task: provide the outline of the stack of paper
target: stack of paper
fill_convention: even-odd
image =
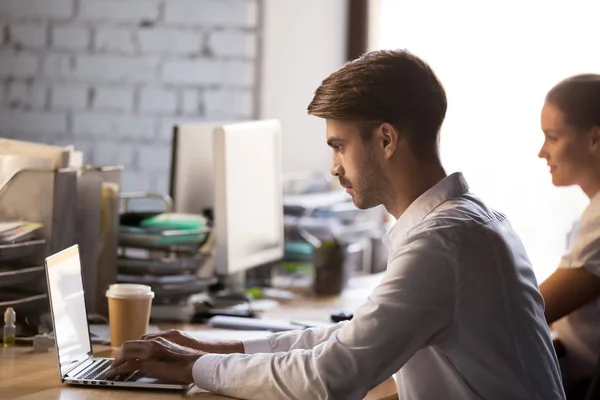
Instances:
[[[15,222],[0,222],[0,244],[23,242],[29,240],[34,236],[35,232],[42,227],[42,224],[33,222],[21,221]]]
[[[10,139],[0,138],[0,155],[7,155],[34,158],[49,159],[53,169],[63,168],[69,166],[69,150],[62,147]]]

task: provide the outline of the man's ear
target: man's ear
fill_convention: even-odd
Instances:
[[[387,123],[382,123],[376,130],[375,134],[378,144],[383,152],[386,158],[390,158],[396,151],[398,144],[400,140],[400,136],[398,132],[391,124]]]
[[[600,153],[600,127],[596,126],[591,129],[590,134],[590,146],[591,150],[595,153]]]

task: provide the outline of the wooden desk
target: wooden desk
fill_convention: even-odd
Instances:
[[[60,383],[56,353],[53,348],[47,353],[34,353],[31,347],[0,348],[0,400],[89,400],[108,399],[112,400],[163,399],[172,399],[183,398],[208,400],[227,399],[227,397],[214,394],[195,388],[186,393],[182,392],[177,393],[154,390],[123,389],[67,386]],[[371,276],[352,280],[348,289],[341,296],[316,299],[304,299],[293,304],[284,304],[265,313],[266,317],[274,317],[304,319],[327,321],[330,312],[341,307],[355,307],[363,301],[373,285],[377,283],[379,277]],[[397,399],[394,380],[390,379],[370,392],[365,400]],[[116,355],[116,350],[106,346],[94,346],[94,353],[101,357],[111,357]],[[160,325],[161,329],[200,329],[201,325]]]

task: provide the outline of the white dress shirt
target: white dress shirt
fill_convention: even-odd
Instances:
[[[567,350],[565,374],[566,385],[574,384],[578,380],[591,377],[593,373],[600,354],[600,296],[553,324],[553,329]],[[578,226],[572,234],[567,254],[561,260],[560,267],[565,269],[578,268],[584,268],[593,274],[600,276],[600,193],[594,196],[582,214]]]
[[[193,374],[196,385],[211,391],[245,399],[302,399],[362,399],[370,389],[395,374],[400,400],[467,400],[476,399],[545,400],[564,399],[558,364],[544,316],[543,303],[530,263],[521,242],[504,216],[488,208],[468,191],[468,187],[461,174],[453,174],[432,187],[412,204],[385,236],[384,241],[389,251],[388,266],[382,280],[351,320],[328,329],[312,329],[275,334],[267,339],[243,342],[246,354],[210,355],[201,356],[194,365]]]

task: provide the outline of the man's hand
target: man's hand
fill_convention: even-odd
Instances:
[[[111,368],[105,377],[110,378],[134,372],[138,370],[146,375],[156,378],[160,378],[175,382],[186,383],[193,383],[192,367],[195,361],[205,353],[201,351],[182,346],[171,342],[161,337],[157,337],[150,340],[130,341],[124,342],[120,352],[112,364]]]
[[[169,331],[146,335],[141,338],[141,340],[152,340],[158,338],[162,338],[182,346],[201,351],[206,353],[221,354],[244,353],[244,348],[241,341],[200,341],[195,339],[181,331],[175,330],[169,330]]]

